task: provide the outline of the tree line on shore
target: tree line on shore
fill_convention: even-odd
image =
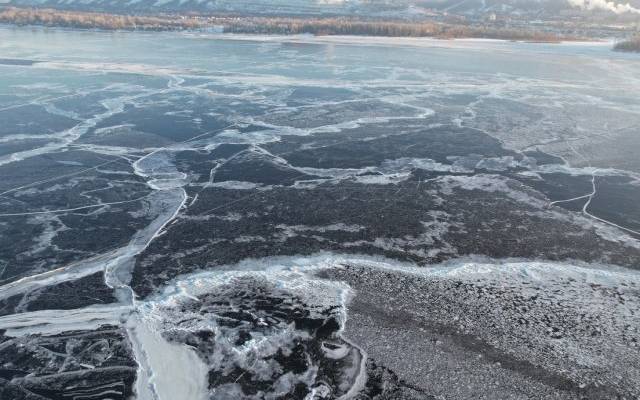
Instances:
[[[175,30],[200,28],[203,24],[198,20],[191,18],[175,18],[148,16],[138,16],[85,12],[65,11],[50,9],[31,9],[10,7],[0,11],[0,22],[21,25],[34,25],[92,29],[119,30]]]
[[[474,25],[452,24],[430,21],[417,22],[357,20],[346,18],[299,19],[287,18],[249,18],[236,20],[224,25],[225,32],[242,33],[277,34],[349,35],[407,37],[433,37],[446,39],[459,38],[486,38],[497,39],[554,42],[573,39],[551,32],[523,29],[513,29],[497,27],[486,25]]]
[[[8,7],[0,11],[0,22],[22,25],[35,25],[114,30],[193,30],[220,27],[226,33],[273,34],[355,35],[403,37],[470,38],[482,38],[550,42],[576,39],[551,32],[526,29],[513,29],[488,25],[452,24],[433,21],[408,22],[400,21],[361,20],[352,18],[302,18],[280,17],[237,17],[219,16],[215,17],[173,15],[141,16],[41,9]]]

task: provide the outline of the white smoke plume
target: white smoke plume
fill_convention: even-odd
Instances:
[[[640,9],[636,8],[632,6],[628,3],[623,4],[605,0],[567,0],[571,5],[575,7],[579,7],[585,10],[607,10],[613,12],[617,14],[628,13],[636,13],[640,14]]]

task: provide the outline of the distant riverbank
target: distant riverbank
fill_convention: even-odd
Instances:
[[[27,9],[11,7],[0,10],[0,22],[16,25],[29,25],[86,29],[118,30],[167,31],[185,30],[226,33],[291,35],[296,34],[311,34],[321,36],[343,35],[348,36],[424,37],[447,39],[462,38],[479,38],[553,43],[564,41],[574,41],[587,39],[543,30],[506,28],[490,25],[454,24],[431,21],[412,22],[402,21],[367,20],[348,18],[301,18],[279,17],[248,17],[173,15],[141,16],[55,10],[51,9]]]

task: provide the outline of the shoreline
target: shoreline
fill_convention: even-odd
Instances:
[[[89,28],[34,24],[24,25],[5,22],[0,22],[0,29],[39,29],[43,31],[79,32],[126,34],[130,33],[143,34],[176,34],[201,38],[244,41],[275,42],[281,42],[285,41],[303,44],[308,43],[378,45],[414,45],[420,47],[426,44],[450,43],[469,44],[485,43],[492,44],[503,44],[514,43],[538,45],[573,45],[596,46],[611,46],[617,42],[613,39],[601,38],[591,38],[551,41],[512,39],[467,36],[463,37],[413,36],[383,36],[354,34],[346,35],[299,33],[292,34],[258,33],[214,32],[209,32],[205,29],[162,30]]]
[[[274,35],[278,36],[313,35],[317,37],[347,36],[360,37],[403,38],[425,38],[445,40],[458,39],[485,39],[537,43],[553,43],[595,40],[589,34],[579,35],[551,29],[541,29],[528,26],[510,26],[479,21],[468,23],[453,23],[434,19],[418,21],[407,21],[390,19],[374,20],[359,18],[308,17],[304,18],[278,17],[238,17],[171,14],[167,15],[127,15],[93,12],[67,11],[55,9],[0,7],[0,24],[18,27],[46,27],[82,30],[161,32],[165,31],[210,34]]]
[[[277,42],[287,41],[293,43],[351,44],[364,45],[414,45],[418,47],[430,44],[454,43],[461,44],[505,44],[516,43],[538,45],[562,45],[609,46],[615,41],[603,39],[592,39],[561,41],[537,41],[489,38],[466,37],[452,38],[430,37],[392,36],[346,35],[323,35],[301,34],[284,35],[270,34],[256,34],[222,33],[217,34],[200,32],[186,32],[178,32],[187,35],[197,35],[203,38],[222,39],[244,41]]]

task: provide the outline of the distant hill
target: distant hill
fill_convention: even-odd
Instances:
[[[640,15],[640,0],[629,0],[624,2],[604,0],[0,0],[0,4],[35,7],[46,7],[87,11],[135,13],[183,12],[244,14],[249,15],[351,15],[375,17],[418,18],[434,14],[453,14],[467,16],[478,16],[494,14],[509,15],[554,16],[561,11],[588,14],[600,13]]]
[[[476,13],[490,12],[507,13],[549,13],[556,12],[560,10],[580,10],[592,12],[607,11],[613,13],[621,13],[628,12],[640,14],[640,0],[628,0],[624,1],[614,0],[425,0],[419,1],[413,2],[424,7],[430,7],[454,13],[467,13],[471,14]]]

